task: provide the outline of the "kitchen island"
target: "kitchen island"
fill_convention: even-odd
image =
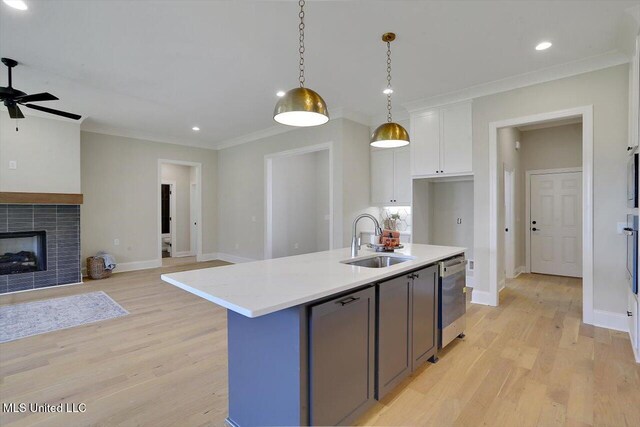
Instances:
[[[403,249],[389,255],[364,250],[359,257],[351,258],[348,248],[282,258],[162,275],[162,280],[228,309],[229,415],[226,421],[231,425],[329,425],[353,422],[373,403],[429,358],[434,358],[437,350],[437,262],[463,253],[465,248],[409,244]],[[381,268],[358,266],[351,263],[367,264],[380,254],[391,256]]]

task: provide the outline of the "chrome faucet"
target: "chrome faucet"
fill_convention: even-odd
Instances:
[[[351,256],[356,257],[360,248],[361,244],[360,238],[357,234],[357,224],[359,220],[366,217],[371,219],[375,225],[375,235],[378,236],[382,235],[382,230],[378,221],[374,216],[365,213],[357,216],[353,222],[353,226],[352,227],[353,231],[351,249]]]

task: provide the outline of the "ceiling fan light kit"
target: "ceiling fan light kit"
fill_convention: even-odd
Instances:
[[[299,29],[299,87],[287,91],[278,101],[275,107],[273,117],[276,122],[289,126],[304,127],[321,125],[329,121],[329,113],[325,102],[321,96],[316,92],[310,89],[304,87],[305,80],[304,73],[304,54],[305,50],[304,41],[304,10],[305,0],[299,0],[300,9],[299,16],[300,20]]]
[[[404,146],[409,144],[410,140],[409,135],[405,128],[398,124],[392,121],[392,109],[391,98],[393,91],[391,84],[391,51],[390,46],[391,42],[395,40],[396,36],[394,33],[384,33],[382,36],[382,41],[387,44],[387,87],[384,92],[387,96],[387,122],[377,127],[371,136],[370,145],[379,148],[395,148]]]
[[[12,80],[12,69],[18,65],[18,62],[9,58],[1,58],[2,63],[8,67],[8,87],[0,87],[0,100],[7,108],[10,118],[15,119],[23,119],[24,115],[21,110],[20,106],[64,117],[75,120],[79,120],[82,116],[29,103],[31,102],[54,101],[59,99],[51,94],[46,92],[29,95],[24,92],[14,88]]]

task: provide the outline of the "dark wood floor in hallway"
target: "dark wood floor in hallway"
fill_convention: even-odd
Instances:
[[[64,426],[97,425],[188,426],[223,425],[227,410],[226,314],[222,308],[160,281],[160,273],[216,266],[218,261],[118,274],[108,279],[80,285],[0,297],[0,305],[103,290],[130,312],[129,316],[28,338],[0,345],[0,401],[9,402],[86,403],[85,414],[36,414],[0,413],[1,426]],[[537,275],[521,275],[502,291],[500,308],[469,305],[467,337],[446,348],[437,364],[427,364],[359,420],[361,425],[494,426],[640,426],[640,365],[635,364],[627,334],[581,324],[581,280]]]

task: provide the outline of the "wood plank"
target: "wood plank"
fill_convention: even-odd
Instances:
[[[82,414],[36,413],[1,413],[2,426],[137,425],[169,426],[223,425],[228,408],[226,310],[159,280],[160,274],[222,265],[216,261],[168,266],[150,270],[114,274],[111,278],[73,286],[0,296],[0,305],[64,296],[102,290],[131,313],[127,316],[0,344],[0,397],[2,402],[86,402],[88,411]],[[581,304],[581,280],[526,274],[507,283],[499,308],[471,305],[465,340],[457,339],[442,352],[438,364],[428,364],[415,372],[359,420],[358,425],[497,426],[640,426],[640,365],[635,363],[626,334],[581,324],[574,312]]]
[[[19,192],[0,192],[0,204],[58,204],[79,205],[83,203],[83,194],[65,193],[41,193]]]

